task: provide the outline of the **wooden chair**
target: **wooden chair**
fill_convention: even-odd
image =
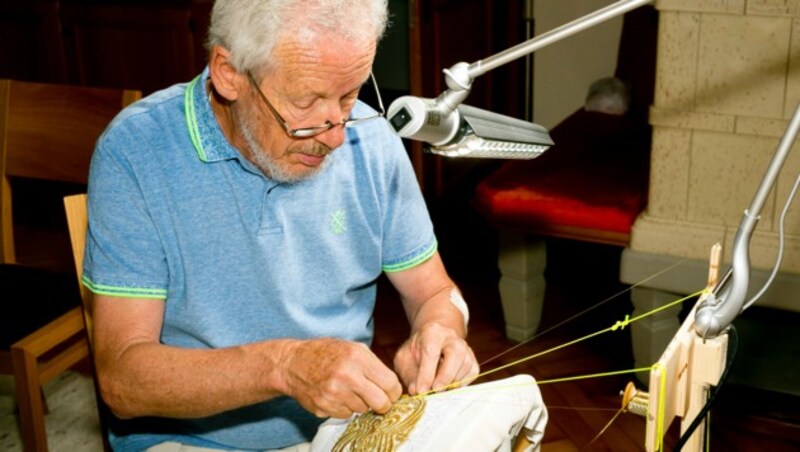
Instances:
[[[86,327],[87,335],[90,345],[92,340],[91,291],[81,283],[88,221],[86,202],[86,193],[81,193],[64,197],[64,205],[73,253],[74,263],[81,296],[83,317]]]
[[[85,191],[90,160],[97,138],[115,115],[125,106],[141,96],[137,91],[95,88],[0,80],[0,289],[7,312],[0,316],[0,372],[9,373],[13,370],[22,436],[26,451],[47,451],[44,415],[46,410],[41,388],[43,384],[85,359],[89,353],[78,292],[71,273],[60,271],[59,256],[52,255],[57,246],[51,246],[50,237],[61,235],[68,240],[65,223],[61,231],[58,223],[64,222],[61,208],[48,209],[49,201],[12,194],[12,188],[35,187],[27,193],[60,193],[56,206],[60,204],[64,189],[70,192]],[[40,213],[44,224],[33,227],[15,219],[15,214],[26,211]]]
[[[92,294],[90,290],[81,283],[88,220],[86,202],[86,194],[82,193],[64,197],[64,205],[73,253],[74,262],[82,304],[82,312],[89,345],[89,353],[91,357],[92,331],[92,311],[91,306]],[[95,391],[103,441],[105,451],[111,451],[107,433],[108,429],[107,422],[111,415],[109,409],[102,400],[97,383],[95,378]],[[94,367],[92,359],[92,370],[94,376]]]

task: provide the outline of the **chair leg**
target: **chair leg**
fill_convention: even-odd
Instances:
[[[12,359],[14,367],[15,386],[19,410],[19,421],[25,452],[44,452],[48,451],[44,419],[44,408],[43,395],[37,369],[38,365],[36,357],[21,348],[12,348]]]

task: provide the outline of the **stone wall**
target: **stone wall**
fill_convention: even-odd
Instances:
[[[800,102],[800,0],[664,0],[655,2],[660,14],[656,91],[649,118],[653,128],[652,161],[648,207],[635,224],[630,248],[634,251],[706,260],[713,243],[722,242],[727,256],[744,210],[749,206],[791,117]],[[761,218],[751,243],[751,260],[753,268],[772,268],[776,254],[779,217],[788,193],[800,171],[800,145],[797,140],[776,184],[761,213]],[[800,274],[800,203],[795,201],[786,221],[787,238],[782,271]]]

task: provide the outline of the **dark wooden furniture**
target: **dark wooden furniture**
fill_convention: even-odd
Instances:
[[[116,114],[126,105],[141,96],[137,91],[78,87],[66,85],[34,83],[0,79],[0,291],[4,301],[0,318],[0,371],[9,373],[13,370],[22,433],[26,451],[47,451],[44,417],[45,408],[41,392],[41,385],[88,357],[88,350],[78,288],[73,271],[64,271],[64,267],[73,268],[69,238],[63,209],[55,210],[65,193],[85,190],[91,156],[97,138]],[[61,249],[66,249],[67,255],[58,255]],[[43,185],[31,187],[33,181]],[[29,190],[17,190],[20,186]]]
[[[55,83],[65,83],[67,79],[67,64],[64,54],[64,47],[60,24],[58,0],[34,0],[24,1],[0,0],[0,51],[4,57],[0,61],[0,78],[8,78]]]
[[[498,262],[501,273],[500,288],[508,337],[524,341],[536,332],[541,316],[545,285],[546,248],[542,237],[555,237],[624,246],[629,243],[632,224],[646,206],[649,179],[650,129],[647,112],[653,99],[657,25],[657,11],[651,7],[642,7],[625,14],[615,76],[631,85],[631,106],[625,115],[612,115],[579,109],[551,130],[555,146],[534,160],[508,161],[478,184],[475,197],[476,206],[492,224],[500,230],[500,248]]]
[[[206,59],[205,40],[213,0],[30,0],[24,1],[0,0],[0,48],[4,56],[0,66],[0,78],[30,81],[123,89],[136,89],[146,94],[176,83],[188,81],[204,67]]]
[[[62,0],[61,18],[70,82],[84,86],[130,88],[149,93],[176,83],[189,81],[205,67],[206,57],[204,44],[212,0],[198,1],[158,1],[122,2],[118,1],[86,2]]]

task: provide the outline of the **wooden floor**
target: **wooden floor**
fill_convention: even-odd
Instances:
[[[632,311],[629,295],[625,293],[521,346],[505,338],[497,284],[499,275],[493,261],[491,236],[466,241],[473,247],[460,244],[441,244],[445,261],[451,263],[451,276],[457,280],[471,308],[470,342],[484,371],[606,328]],[[585,450],[590,451],[644,451],[645,422],[643,418],[627,413],[621,414],[597,440],[592,441],[618,411],[621,403],[620,391],[635,377],[625,375],[570,382],[539,385],[550,416],[542,448],[546,452]],[[547,286],[544,319],[539,331],[545,331],[627,289],[617,279],[620,248],[554,240],[548,244]],[[800,433],[796,405],[764,417],[745,399],[734,397],[722,391],[712,415],[711,451],[800,451]],[[487,381],[526,372],[541,380],[633,368],[629,331],[624,330],[591,339],[486,377]],[[374,349],[387,362],[408,334],[405,318],[390,288],[383,284],[380,293],[376,321],[376,337]],[[679,436],[677,424],[671,427],[665,439],[665,450],[673,450]],[[741,391],[726,388],[727,392],[736,395]]]

